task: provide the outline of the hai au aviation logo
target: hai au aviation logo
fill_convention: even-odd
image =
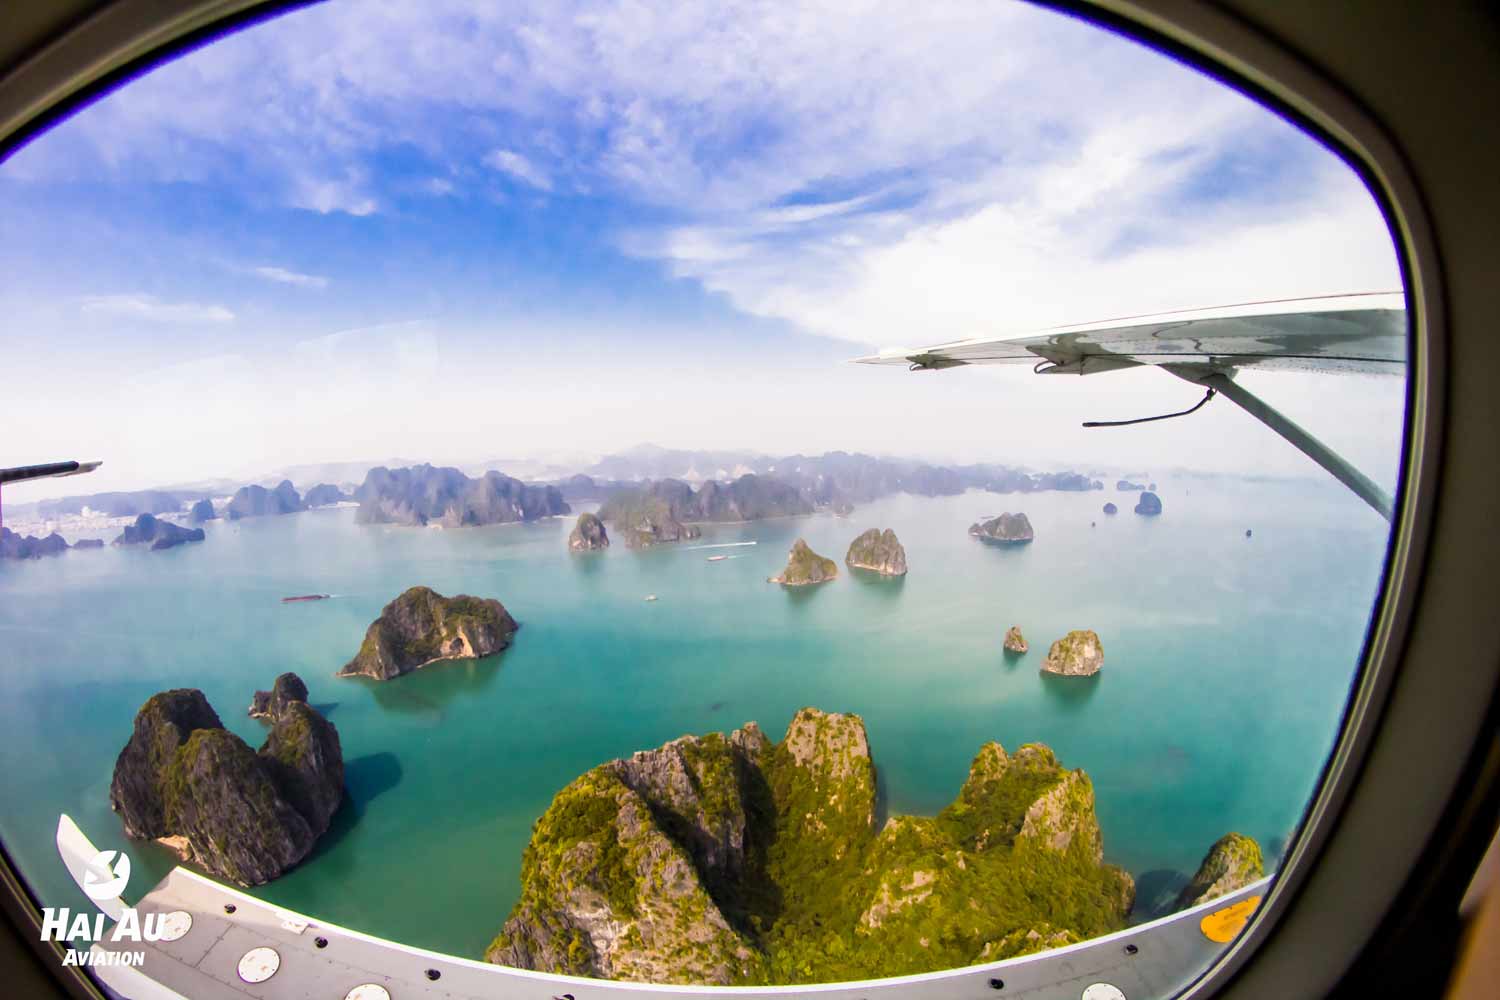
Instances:
[[[112,929],[106,929],[106,913],[73,912],[66,908],[44,907],[41,940],[69,944],[63,965],[117,965],[140,966],[144,964],[144,951],[94,949],[89,946],[99,943],[158,941],[171,936],[167,920],[172,914],[148,913],[142,917],[135,908],[123,905]],[[99,851],[86,865],[81,887],[90,899],[101,904],[113,902],[123,904],[122,896],[131,875],[131,861],[124,852]]]
[[[129,857],[122,852],[110,851],[100,851],[87,866],[82,887],[86,895],[97,901],[104,901],[121,897],[131,874],[131,863]]]

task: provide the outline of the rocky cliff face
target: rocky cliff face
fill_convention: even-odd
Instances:
[[[1094,630],[1074,630],[1052,644],[1042,666],[1043,671],[1065,676],[1091,676],[1101,670],[1104,659],[1101,640]]]
[[[64,553],[69,547],[66,541],[58,534],[54,532],[45,537],[23,536],[6,528],[0,527],[0,559],[34,559]]]
[[[1224,895],[1264,877],[1262,853],[1257,842],[1248,836],[1231,832],[1223,837],[1212,846],[1194,876],[1178,897],[1176,908],[1183,909]]]
[[[247,517],[277,515],[297,512],[306,509],[301,497],[289,480],[284,480],[272,491],[258,485],[244,486],[236,492],[226,507],[224,514],[226,519],[235,520]]]
[[[380,616],[370,625],[358,654],[338,672],[338,676],[365,676],[385,681],[438,660],[481,658],[506,648],[519,626],[498,600],[459,595],[449,599],[426,587],[412,587],[384,607]]]
[[[111,808],[120,814],[126,835],[135,838],[173,838],[186,858],[213,874],[245,886],[268,882],[308,856],[343,800],[343,761],[337,733],[332,724],[303,702],[292,702],[274,719],[265,744],[258,753],[225,728],[200,690],[179,688],[152,696],[137,713],[131,738],[117,758],[110,791]]]
[[[255,691],[248,713],[251,717],[273,719],[277,717],[293,702],[307,702],[307,689],[304,683],[296,673],[289,672],[278,675],[270,691]]]
[[[1153,516],[1162,514],[1162,505],[1159,497],[1153,492],[1147,491],[1141,493],[1139,500],[1134,509],[1135,513],[1143,515]]]
[[[556,486],[527,484],[492,470],[473,480],[455,468],[436,468],[427,464],[391,470],[381,466],[370,470],[354,497],[361,503],[355,519],[361,523],[390,523],[417,526],[432,524],[454,527],[516,522],[569,513],[571,509]]]
[[[190,518],[195,524],[218,518],[211,501],[205,498],[194,503],[190,511]]]
[[[568,539],[568,547],[570,551],[587,551],[608,548],[610,543],[604,524],[595,514],[586,512],[580,515]]]
[[[202,528],[185,528],[157,518],[150,514],[140,514],[134,524],[126,526],[121,534],[112,543],[117,546],[125,545],[148,544],[153,551],[165,550],[190,542],[202,542],[206,537]]]
[[[748,521],[774,517],[812,514],[815,508],[797,489],[775,478],[746,474],[728,483],[721,483],[711,480],[704,483],[693,498],[693,508],[687,519],[710,522]]]
[[[905,552],[892,529],[881,530],[872,528],[859,535],[851,544],[846,557],[846,565],[890,576],[904,576],[908,570]]]
[[[1066,771],[1045,746],[1028,745],[1010,757],[997,742],[981,747],[957,800],[935,818],[893,817],[877,830],[875,770],[861,718],[806,709],[797,712],[781,742],[772,744],[753,723],[729,735],[691,736],[593,769],[563,789],[536,825],[524,858],[521,897],[487,954],[489,961],[531,969],[645,982],[718,984],[804,983],[922,972],[1035,951],[1120,928],[1131,905],[1133,884],[1127,875],[1098,861],[1102,847],[1089,780],[1082,771]]]
[[[1034,540],[1034,531],[1025,513],[1011,513],[1007,512],[987,521],[977,522],[969,528],[969,533],[985,542],[1004,544],[1015,544],[1028,543]]]
[[[1007,629],[1004,637],[1003,648],[1011,653],[1023,654],[1029,651],[1029,646],[1025,640],[1018,626],[1013,625]]]
[[[316,485],[309,490],[303,499],[307,509],[331,505],[351,499],[348,494],[335,485],[325,483]]]
[[[837,566],[832,560],[813,552],[803,539],[798,538],[790,550],[786,568],[777,576],[769,578],[769,582],[790,586],[803,586],[832,581],[837,575]]]
[[[617,533],[624,533],[628,547],[641,547],[699,537],[700,531],[692,524],[707,522],[736,522],[813,513],[813,504],[797,489],[772,477],[746,474],[730,482],[706,481],[696,492],[688,483],[673,479],[662,479],[615,493],[601,507],[598,517],[616,526]]]
[[[697,527],[682,523],[678,516],[685,511],[684,495],[691,497],[691,488],[685,484],[669,480],[651,485],[643,490],[627,491],[617,494],[600,507],[599,517],[615,526],[617,535],[623,535],[627,548],[642,548],[701,537],[701,531]]]

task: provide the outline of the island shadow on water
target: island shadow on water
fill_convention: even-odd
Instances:
[[[1070,677],[1060,676],[1043,670],[1039,672],[1043,691],[1047,699],[1064,711],[1073,712],[1081,710],[1095,695],[1102,682],[1103,671],[1087,677]]]
[[[347,760],[344,765],[345,796],[342,805],[334,815],[327,831],[318,841],[313,853],[298,866],[305,867],[329,854],[357,825],[372,801],[401,783],[403,771],[399,758],[393,753],[382,751]]]
[[[893,600],[900,596],[906,582],[906,575],[892,575],[858,567],[848,567],[849,577],[865,588],[865,593],[881,599]]]
[[[1176,912],[1176,899],[1190,881],[1190,876],[1186,873],[1172,869],[1158,869],[1142,873],[1136,879],[1135,901],[1129,918],[1131,924],[1143,923]]]
[[[441,661],[389,680],[381,681],[358,677],[348,679],[368,687],[378,704],[385,709],[412,717],[421,724],[435,726],[443,721],[447,704],[458,698],[479,694],[491,685],[499,674],[503,653],[472,660]]]

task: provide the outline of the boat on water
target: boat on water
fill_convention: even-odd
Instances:
[[[654,594],[650,594],[643,599],[647,602],[654,602],[658,600],[658,596]]]
[[[312,601],[327,599],[332,596],[328,594],[309,594],[305,595],[288,596],[281,598],[281,603],[288,603]]]
[[[707,557],[707,561],[712,562],[723,561],[729,558],[728,556],[724,555],[716,555]]]

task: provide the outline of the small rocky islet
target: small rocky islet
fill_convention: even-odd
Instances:
[[[1213,844],[1195,874],[1177,897],[1175,909],[1180,910],[1220,897],[1257,881],[1265,875],[1262,853],[1258,843],[1253,838],[1232,831]]]
[[[270,730],[258,751],[226,728],[201,691],[184,687],[155,694],[136,713],[132,734],[116,761],[109,793],[111,809],[120,815],[127,837],[158,840],[207,872],[244,887],[269,882],[308,857],[344,800],[342,749],[336,728],[302,698],[290,697],[266,704]],[[294,675],[282,675],[277,684],[284,696],[305,688]]]
[[[1102,667],[1104,660],[1102,644],[1097,633],[1092,630],[1074,630],[1053,642],[1041,668],[1042,672],[1071,677],[1086,677],[1096,675]]]
[[[596,514],[585,512],[579,516],[568,538],[568,549],[573,552],[601,550],[609,547],[610,541],[604,524]]]
[[[846,564],[852,568],[863,570],[887,576],[904,576],[908,571],[905,551],[893,530],[872,528],[859,535],[851,544],[846,555]]]
[[[834,561],[818,554],[809,547],[804,539],[798,538],[789,552],[787,565],[780,575],[768,578],[768,582],[794,587],[807,586],[828,582],[837,577],[837,567]]]
[[[141,513],[132,525],[127,525],[119,536],[111,543],[116,546],[149,545],[150,550],[159,551],[172,548],[186,543],[203,541],[206,536],[203,528],[185,528],[147,513]]]
[[[250,717],[273,720],[283,713],[292,702],[307,702],[308,691],[305,684],[296,673],[286,672],[276,678],[270,691],[255,691],[247,713]]]
[[[1004,545],[1023,544],[1033,542],[1035,535],[1031,524],[1025,513],[1012,513],[1006,512],[988,520],[984,520],[974,523],[969,529],[970,535],[988,543]]]
[[[385,681],[442,660],[483,658],[508,647],[519,625],[498,600],[464,595],[446,597],[429,588],[418,585],[407,590],[383,607],[381,614],[368,628],[359,652],[337,672],[337,677],[360,676]]]
[[[1013,625],[1006,630],[1003,641],[1003,648],[1008,652],[1019,654],[1026,654],[1029,650],[1029,646],[1024,638],[1019,626]]]

